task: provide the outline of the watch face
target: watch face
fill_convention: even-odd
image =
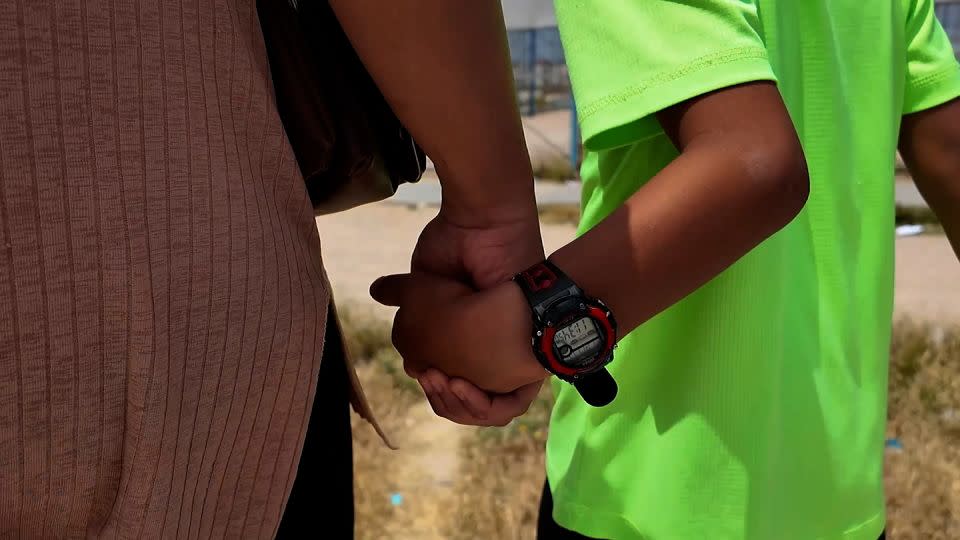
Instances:
[[[562,363],[572,366],[583,366],[593,362],[604,347],[605,339],[596,322],[588,317],[582,317],[568,324],[558,328],[553,340],[555,349],[559,359]]]

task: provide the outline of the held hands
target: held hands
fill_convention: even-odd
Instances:
[[[460,281],[478,290],[484,290],[509,280],[517,273],[544,259],[544,255],[537,211],[535,207],[517,212],[516,217],[509,219],[502,218],[494,221],[462,219],[448,214],[443,210],[426,225],[419,238],[412,257],[411,268],[412,273],[424,272]]]
[[[484,426],[505,426],[515,418],[524,414],[538,394],[542,384],[542,380],[521,387],[512,392],[501,394],[495,394],[484,392],[466,380],[457,378],[452,379],[434,369],[429,369],[420,376],[419,381],[433,409],[437,415],[460,424]]]
[[[533,356],[530,345],[531,327],[530,311],[519,289],[507,281],[516,273],[543,259],[539,227],[535,210],[516,220],[465,226],[445,215],[442,211],[424,230],[413,255],[411,274],[381,278],[371,288],[371,293],[378,302],[399,307],[394,325],[394,343],[403,356],[407,373],[418,379],[436,413],[457,423],[477,425],[504,425],[527,410],[547,374]]]
[[[399,307],[394,321],[393,334],[394,344],[403,357],[405,370],[410,376],[418,378],[431,367],[449,376],[468,380],[484,391],[506,393],[545,378],[547,374],[533,355],[530,343],[532,325],[523,294],[513,283],[504,283],[486,291],[477,292],[457,281],[424,273],[412,273],[381,278],[372,285],[371,293],[375,300],[385,305]]]

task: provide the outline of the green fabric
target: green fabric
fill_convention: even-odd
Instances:
[[[563,526],[592,537],[622,539],[877,539],[885,523],[882,465],[893,282],[893,163],[901,114],[931,107],[960,95],[960,71],[946,35],[933,16],[933,0],[556,0],[556,9],[585,140],[583,231],[599,222],[676,156],[653,113],[683,100],[742,81],[776,79],[804,144],[813,189],[805,210],[791,224],[705,286],[624,338],[611,369],[621,389],[613,405],[597,409],[586,406],[571,387],[559,383],[548,445],[547,470],[555,501],[554,518]]]

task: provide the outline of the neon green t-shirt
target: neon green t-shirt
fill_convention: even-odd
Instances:
[[[885,523],[882,472],[888,357],[893,291],[894,158],[901,115],[941,104],[960,95],[960,71],[948,39],[934,15],[933,0],[556,0],[556,10],[585,141],[583,231],[599,222],[677,155],[653,113],[689,98],[745,81],[776,79],[805,148],[812,182],[809,203],[793,222],[705,286],[624,338],[611,369],[621,388],[616,401],[606,408],[591,408],[568,386],[560,384],[549,437],[547,467],[555,502],[554,518],[565,527],[595,538],[668,540],[705,539],[877,539]]]

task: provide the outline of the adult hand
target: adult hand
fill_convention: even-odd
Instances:
[[[475,220],[461,218],[443,209],[423,230],[413,254],[411,264],[411,272],[423,272],[455,279],[471,285],[478,290],[487,289],[510,279],[517,273],[543,260],[544,254],[538,218],[535,207],[517,210],[509,217]]]
[[[479,426],[506,426],[515,418],[525,414],[541,388],[543,381],[537,381],[521,387],[512,392],[499,394],[484,392],[468,381],[458,378],[451,379],[436,369],[428,369],[421,374],[418,380],[436,414],[459,424]]]
[[[411,267],[413,271],[447,276],[472,285],[477,289],[487,289],[508,280],[517,273],[545,259],[536,209],[519,212],[517,218],[479,223],[458,219],[442,211],[423,230],[412,258]],[[540,380],[504,394],[488,393],[463,378],[450,378],[435,368],[415,375],[436,414],[459,424],[482,426],[502,426],[526,412],[542,385]]]

